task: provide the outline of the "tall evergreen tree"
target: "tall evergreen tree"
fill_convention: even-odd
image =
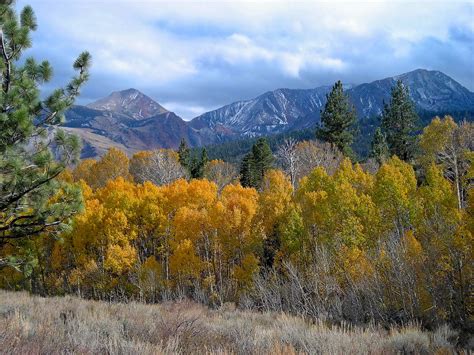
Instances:
[[[255,182],[254,183],[253,168],[253,159],[252,152],[250,152],[246,154],[242,160],[240,167],[240,181],[242,186],[246,187],[250,187],[254,186]]]
[[[259,138],[252,148],[253,161],[254,165],[255,182],[258,188],[260,187],[264,177],[266,171],[272,167],[274,159],[272,152],[268,143],[265,138]]]
[[[390,103],[384,105],[384,109],[382,115],[382,124],[381,126],[386,138],[390,154],[396,155],[401,159],[408,161],[412,160],[414,155],[415,143],[415,132],[418,120],[418,116],[415,110],[414,105],[409,96],[408,88],[404,86],[401,80],[398,80],[396,84],[392,89]]]
[[[190,154],[190,150],[184,138],[182,138],[179,146],[178,151],[179,161],[183,167],[189,171],[190,169],[191,159]]]
[[[272,167],[274,157],[266,139],[264,138],[259,138],[256,143],[252,146],[252,150],[244,158],[241,164],[241,182],[242,186],[260,188],[266,171]]]
[[[381,165],[389,156],[389,151],[385,136],[380,127],[377,127],[375,131],[371,146],[370,157],[375,159]]]
[[[208,152],[207,154],[207,150],[204,146],[201,152],[201,165],[203,169],[205,166],[209,161]]]
[[[78,157],[80,143],[77,137],[69,135],[57,128],[64,118],[64,113],[74,102],[82,86],[88,78],[88,70],[91,60],[89,53],[85,52],[78,57],[73,66],[78,73],[64,89],[56,89],[42,101],[39,87],[51,79],[52,69],[47,61],[37,62],[33,57],[22,61],[21,57],[24,51],[31,47],[31,32],[37,29],[36,17],[31,7],[27,6],[17,15],[13,1],[2,1],[0,5],[0,206],[0,248],[7,243],[13,248],[21,248],[23,241],[27,242],[27,237],[47,232],[53,234],[68,225],[69,217],[80,209],[81,199],[79,190],[58,179],[61,172]],[[0,260],[0,266],[5,264],[6,260]]]
[[[203,177],[204,173],[204,168],[205,166],[208,162],[209,161],[206,148],[202,148],[200,157],[194,156],[192,159],[192,161],[190,169],[191,178],[199,179]]]
[[[351,147],[354,134],[352,128],[355,123],[357,118],[354,106],[350,103],[349,98],[343,91],[343,86],[341,81],[337,81],[330,92],[327,96],[327,100],[324,109],[321,113],[321,126],[316,133],[318,138],[334,145],[347,156],[354,156]]]

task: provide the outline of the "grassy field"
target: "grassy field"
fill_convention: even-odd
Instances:
[[[84,300],[73,297],[40,298],[23,292],[19,293],[0,291],[0,354],[47,354],[70,353],[89,354],[96,353],[119,354],[173,354],[177,353],[240,354],[289,354],[312,353],[337,354],[393,354],[397,353],[414,354],[432,353],[447,354],[457,351],[451,344],[456,338],[456,333],[447,327],[442,327],[434,332],[423,332],[415,325],[387,330],[374,327],[367,328],[344,326],[332,327],[283,314],[253,312],[236,310],[230,304],[217,311],[186,301],[153,305],[133,303],[121,304]]]

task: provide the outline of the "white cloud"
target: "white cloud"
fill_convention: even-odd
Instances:
[[[232,0],[209,1],[179,0],[70,0],[62,2],[55,0],[18,0],[18,7],[30,3],[37,13],[39,29],[35,36],[36,42],[43,45],[34,51],[53,60],[61,62],[84,49],[88,49],[94,57],[93,77],[86,96],[105,95],[110,88],[121,89],[126,85],[154,90],[157,95],[176,105],[178,113],[190,114],[208,106],[198,102],[212,102],[211,96],[216,96],[212,105],[225,104],[216,97],[228,97],[234,100],[256,94],[256,90],[268,90],[283,86],[305,87],[332,83],[323,81],[341,77],[351,82],[382,74],[388,76],[397,71],[432,65],[431,52],[421,59],[418,48],[428,39],[448,44],[451,28],[456,25],[474,32],[473,4],[454,1],[334,1],[330,2],[262,0],[258,1]],[[464,83],[474,85],[474,78],[463,75]],[[473,56],[472,43],[470,49],[460,48],[461,52]],[[219,83],[219,79],[240,86],[234,90],[226,83]],[[459,64],[453,64],[453,72],[459,72]],[[467,72],[474,76],[474,69],[466,68]],[[222,96],[220,90],[227,90],[228,94]]]

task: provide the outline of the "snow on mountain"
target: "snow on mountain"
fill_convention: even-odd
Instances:
[[[325,86],[312,89],[280,89],[263,94],[251,100],[237,102],[199,116],[191,121],[191,126],[197,129],[211,130],[218,126],[232,133],[232,136],[259,136],[315,126],[320,120],[320,112],[324,107],[326,100],[326,95],[332,87]],[[420,69],[411,72],[365,84],[346,86],[346,91],[355,107],[359,118],[381,115],[384,102],[389,102],[392,88],[398,79],[402,80],[408,87],[411,96],[418,110],[433,112],[449,112],[474,111],[474,94],[448,76],[438,71],[431,71]]]
[[[130,152],[161,147],[176,148],[183,137],[192,146],[207,145],[240,138],[262,136],[313,127],[320,122],[320,114],[325,105],[327,93],[332,89],[329,85],[312,89],[279,89],[267,92],[251,100],[239,101],[201,115],[188,122],[168,111],[152,99],[135,89],[114,92],[108,96],[86,106],[75,106],[66,113],[67,121],[65,127],[88,130],[84,136],[88,146],[87,155],[92,156],[104,151],[105,142],[112,141],[125,147]],[[408,88],[417,109],[421,112],[432,115],[450,113],[467,113],[469,118],[474,116],[474,94],[451,78],[441,72],[419,69],[411,72],[360,85],[345,85],[345,89],[356,109],[359,118],[379,116],[382,111],[384,102],[389,102],[392,88],[399,78]],[[90,142],[101,142],[101,150],[94,150],[94,144]],[[99,135],[108,139],[100,139],[91,135]]]
[[[131,88],[132,89],[114,92],[106,97],[87,105],[88,108],[105,111],[109,111],[126,115],[138,120],[147,118],[164,113],[169,111],[149,97],[135,89]]]

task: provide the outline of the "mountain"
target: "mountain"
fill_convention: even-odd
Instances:
[[[305,128],[315,119],[315,112],[318,112],[325,101],[325,96],[330,87],[321,87],[308,90],[294,89],[280,89],[266,93],[254,99],[250,100],[237,102],[223,107],[214,111],[208,112],[192,120],[190,124],[194,128],[200,130],[211,130],[224,135],[252,137]]]
[[[134,89],[115,92],[104,98],[85,106],[75,106],[66,113],[65,129],[80,135],[84,142],[83,157],[91,157],[103,154],[107,147],[114,146],[121,148],[130,154],[139,150],[161,148],[176,148],[182,138],[186,139],[189,145],[193,147],[227,142],[238,139],[279,134],[314,128],[320,121],[320,112],[324,107],[327,93],[332,89],[329,85],[310,89],[279,89],[267,92],[251,100],[239,101],[201,115],[190,121],[185,121],[175,114],[169,111],[149,97]],[[358,114],[362,134],[355,146],[356,151],[362,154],[366,153],[371,134],[378,123],[376,118],[382,112],[384,103],[390,100],[391,89],[399,78],[407,87],[418,111],[425,122],[433,116],[449,113],[459,119],[474,117],[474,94],[451,78],[441,72],[420,69],[410,72],[364,84],[344,87],[355,107]]]
[[[347,91],[350,96],[357,109],[360,118],[375,116],[381,114],[383,107],[383,101],[388,102],[390,99],[391,89],[395,84],[397,80],[400,80],[408,87],[410,95],[418,111],[433,113],[474,111],[474,94],[457,82],[445,74],[439,71],[431,71],[419,69],[414,71],[396,76],[378,80],[368,84],[361,84]]]
[[[137,120],[149,118],[169,111],[149,97],[135,89],[132,88],[127,90],[114,92],[108,96],[92,103],[88,104],[86,107],[97,110],[104,111],[108,111],[125,115]]]
[[[74,106],[66,112],[66,122],[63,128],[68,131],[80,136],[83,141],[82,157],[93,157],[102,155],[107,149],[113,146],[121,149],[130,154],[140,150],[146,150],[160,148],[177,148],[181,138],[185,138],[192,146],[201,145],[208,142],[201,139],[201,134],[190,127],[188,123],[172,112],[167,110],[147,96],[134,89],[129,89],[123,91],[115,92],[106,97],[86,106]]]
[[[237,137],[252,137],[285,132],[312,127],[320,122],[320,112],[324,107],[326,100],[326,94],[332,89],[328,86],[311,89],[280,89],[262,94],[254,99],[236,102],[194,118],[190,123],[193,128],[203,131],[218,131],[220,140],[230,139]],[[399,78],[408,88],[417,110],[427,113],[464,112],[474,112],[474,94],[448,76],[438,71],[431,71],[419,69],[405,74],[347,88],[346,92],[349,96],[356,109],[359,119],[377,116],[382,112],[384,102],[389,102],[392,87]]]

